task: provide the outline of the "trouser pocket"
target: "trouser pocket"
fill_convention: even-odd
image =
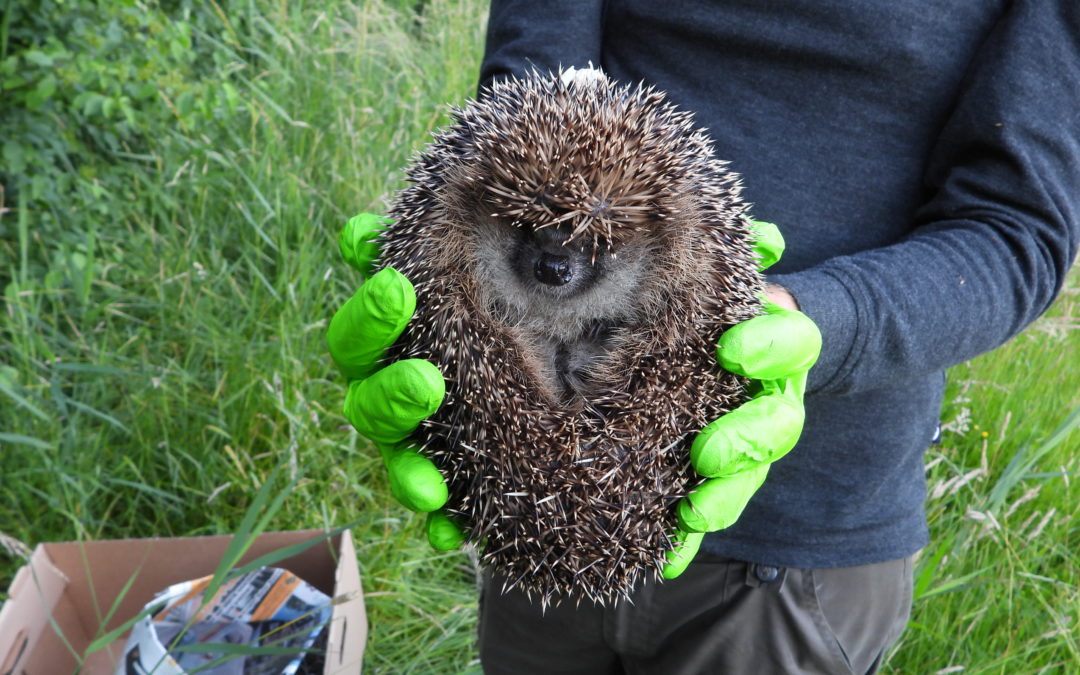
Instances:
[[[816,614],[816,621],[826,642],[831,642],[840,661],[855,675],[866,675],[876,672],[886,651],[898,640],[908,621],[912,600],[912,557],[887,562],[855,567],[803,570],[803,590],[811,600],[810,610]]]

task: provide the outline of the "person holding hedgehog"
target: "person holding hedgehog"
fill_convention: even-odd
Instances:
[[[711,478],[679,511],[682,546],[671,556],[660,583],[645,582],[628,602],[541,607],[516,590],[499,594],[499,579],[485,578],[480,611],[480,651],[485,673],[874,673],[906,624],[911,605],[913,556],[928,542],[922,453],[935,438],[947,367],[1000,345],[1044,312],[1060,288],[1080,245],[1080,8],[1073,0],[958,1],[930,12],[912,1],[872,7],[855,0],[824,5],[788,0],[770,4],[689,2],[495,0],[492,4],[480,83],[594,62],[618,82],[655,84],[711,134],[716,153],[741,174],[754,215],[780,224],[787,253],[768,270],[768,311],[723,333],[718,351],[724,368],[764,383],[752,400],[708,425],[695,444],[694,466]],[[345,414],[383,453],[395,497],[414,510],[429,513],[428,537],[438,549],[459,546],[462,530],[440,510],[448,497],[443,477],[428,458],[400,443],[442,402],[437,374],[403,361],[384,366],[379,360],[410,320],[411,283],[389,268],[371,277],[331,322],[330,351],[351,381]],[[362,217],[343,231],[342,252],[353,265],[366,269],[376,254],[370,241],[380,221]],[[758,225],[758,250],[764,264],[775,261],[780,246],[767,225]]]

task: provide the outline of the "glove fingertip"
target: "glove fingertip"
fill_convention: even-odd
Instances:
[[[426,513],[434,512],[444,506],[448,498],[448,490],[445,482],[432,483],[422,483],[418,482],[408,487],[408,498],[415,511]]]
[[[679,526],[688,532],[693,533],[703,533],[710,530],[708,519],[699,510],[695,508],[689,497],[688,497],[679,502],[677,509],[677,515]]]
[[[777,226],[773,223],[749,219],[750,228],[755,236],[754,251],[757,258],[760,270],[764,270],[772,266],[781,258],[786,246],[783,236]]]
[[[465,542],[466,536],[462,529],[442,510],[429,513],[426,522],[428,541],[433,548],[440,551],[456,550]]]
[[[370,213],[362,213],[349,219],[339,235],[339,250],[344,260],[355,269],[366,275],[369,273],[372,262],[378,257],[379,249],[375,240],[380,232],[392,221]]]
[[[717,343],[716,356],[719,363],[725,370],[754,379],[779,379],[806,372],[817,360],[821,347],[821,337],[820,330],[809,317],[798,311],[781,309],[778,311],[764,314],[732,326],[721,335]]]
[[[423,359],[405,359],[390,366],[399,373],[401,390],[408,392],[409,398],[415,401],[416,413],[420,418],[425,418],[431,415],[440,407],[445,396],[446,386],[445,377],[435,364]]]
[[[352,379],[348,385],[343,405],[343,414],[359,434],[371,440],[377,440],[372,437],[373,429],[369,421],[365,404],[366,397],[364,384],[365,380],[359,379]]]
[[[327,343],[331,356],[344,375],[350,380],[364,378],[376,370],[385,352],[398,338],[415,311],[416,301],[414,289],[409,281],[394,269],[387,268],[372,277],[332,316],[326,335]]]
[[[703,533],[679,531],[674,538],[674,548],[666,554],[667,561],[661,571],[663,578],[668,580],[676,578],[683,573],[696,556],[704,536]]]
[[[416,298],[414,286],[406,277],[392,267],[387,267],[374,274],[360,289],[357,295],[361,298],[365,319],[370,318],[390,327],[388,332],[395,339],[414,314],[416,307]]]
[[[717,342],[715,352],[717,361],[721,367],[730,372],[738,375],[747,376],[747,364],[752,365],[756,354],[754,335],[757,323],[762,318],[758,316],[737,324],[724,331]]]
[[[398,486],[399,500],[412,510],[425,513],[434,511],[443,507],[448,499],[448,487],[442,474],[430,458],[426,457],[414,447],[408,444],[396,446],[379,446],[384,463],[393,483]]]
[[[712,477],[720,474],[726,465],[730,464],[733,448],[723,429],[715,421],[700,432],[693,441],[690,452],[691,463],[696,473],[703,476]]]

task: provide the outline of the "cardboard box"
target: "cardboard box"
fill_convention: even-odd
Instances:
[[[9,590],[9,599],[0,610],[0,675],[67,675],[112,675],[123,651],[126,634],[88,658],[80,670],[71,649],[82,654],[96,636],[115,629],[139,613],[156,593],[175,583],[213,574],[232,538],[228,535],[184,538],[144,539],[39,544],[27,565],[19,570]],[[334,599],[324,674],[342,675],[359,673],[367,634],[367,624],[359,572],[351,536],[347,530],[292,557],[275,563],[299,576]],[[272,551],[323,535],[321,530],[262,533],[244,556],[240,565]],[[133,574],[136,578],[103,631],[96,630]],[[69,650],[50,622],[50,618],[71,645]]]

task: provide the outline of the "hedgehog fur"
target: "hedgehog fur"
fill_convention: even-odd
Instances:
[[[452,121],[414,161],[390,215],[393,222],[380,236],[380,267],[393,266],[413,282],[417,295],[416,314],[389,357],[427,359],[438,365],[448,382],[443,406],[417,430],[414,440],[436,463],[450,484],[447,511],[463,524],[471,541],[483,547],[482,561],[503,579],[546,605],[568,598],[605,603],[626,596],[647,576],[659,577],[676,528],[675,504],[700,482],[689,465],[689,448],[696,431],[745,399],[744,380],[717,367],[714,343],[725,329],[758,313],[763,282],[755,260],[739,178],[712,155],[711,142],[686,111],[680,111],[653,87],[619,85],[597,71],[567,71],[557,75],[532,75],[495,84],[477,101],[451,111]],[[587,285],[572,292],[541,285],[515,272],[516,241],[553,234],[578,257]]]

